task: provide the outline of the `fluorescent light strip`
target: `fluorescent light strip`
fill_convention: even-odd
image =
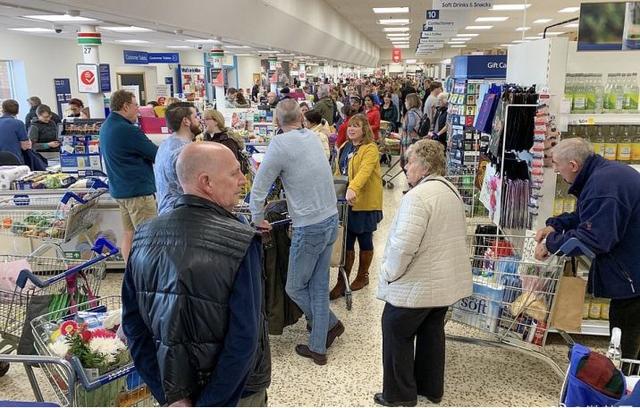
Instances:
[[[543,19],[538,19],[534,21],[533,20],[533,24],[545,24],[550,22],[553,20],[550,18],[541,18]]]
[[[542,36],[529,36],[524,38],[527,40],[537,40],[542,39]]]
[[[410,31],[410,28],[408,27],[387,27],[383,28],[384,33],[385,32],[406,32]]]
[[[579,11],[580,9],[580,7],[567,7],[557,11],[560,13],[574,13]]]
[[[380,19],[379,21],[378,19],[378,24],[385,25],[407,25],[411,23],[411,20],[407,19]]]
[[[565,34],[565,32],[547,31],[546,34],[548,36],[556,36],[560,35]],[[545,34],[542,32],[538,34],[541,36]]]
[[[224,48],[233,49],[247,49],[251,48],[250,46],[242,45],[225,45]]]
[[[475,22],[501,22],[505,21],[509,19],[509,17],[479,17],[475,19]]]
[[[530,27],[526,27],[523,26],[516,28],[515,31],[521,32],[530,30],[532,28]]]
[[[119,43],[130,44],[147,44],[151,42],[144,40],[130,39],[132,40],[117,40],[115,41]]]
[[[449,40],[452,41],[463,42],[472,40],[472,38],[460,38],[456,37]]]
[[[220,41],[215,40],[211,39],[187,39],[186,42],[195,43],[207,43],[220,44]]]
[[[52,33],[56,31],[52,29],[43,28],[39,27],[25,27],[23,28],[11,28],[8,30],[16,31],[34,33]]]
[[[390,14],[405,13],[409,13],[409,7],[373,7],[373,12],[377,14]]]
[[[190,49],[194,48],[192,46],[182,45],[170,45],[166,47],[170,49]]]
[[[63,15],[28,15],[23,17],[31,19],[46,21],[53,22],[93,22],[98,21],[91,18],[76,16],[71,16],[67,14]]]
[[[405,59],[405,63],[410,64],[414,64],[418,61],[415,59],[407,59],[406,61]]]
[[[489,30],[493,28],[494,26],[489,25],[485,26],[483,25],[481,26],[466,26],[465,29],[468,30]]]
[[[279,52],[280,51],[268,50],[259,50],[256,52],[264,54],[278,54]]]
[[[457,34],[457,37],[478,37],[479,35],[480,34],[472,33],[466,33],[468,34],[463,33],[461,34]]]
[[[517,44],[531,42],[528,40],[516,40],[512,41],[513,43]]]
[[[512,45],[513,44],[500,44],[501,47],[508,47]]]
[[[400,44],[402,45],[397,45],[393,47],[395,48],[406,49],[410,48],[410,45],[408,44]]]
[[[530,4],[496,4],[490,9],[488,10],[493,11],[516,11],[523,10],[530,7],[532,5]]]
[[[389,33],[385,35],[388,37],[399,37],[410,36],[410,34],[408,33]]]
[[[579,23],[577,22],[573,23],[570,23],[563,26],[563,27],[568,28],[579,28]]]
[[[467,47],[467,45],[450,45],[451,48],[463,48]]]
[[[117,32],[151,32],[155,30],[153,30],[145,28],[133,26],[108,26],[110,27],[105,26],[101,26],[100,29],[102,29]]]

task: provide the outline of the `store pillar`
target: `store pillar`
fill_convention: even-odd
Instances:
[[[224,83],[224,72],[223,67],[224,53],[224,49],[212,49],[209,54],[209,60],[211,67],[210,76],[212,84],[215,89],[215,97],[217,110],[222,111],[226,110],[226,105]]]
[[[299,72],[298,77],[300,84],[301,87],[305,86],[306,82],[306,67],[305,63],[300,63],[299,66]]]
[[[82,47],[83,63],[99,66],[100,62],[99,55],[99,47],[101,44],[101,34],[96,31],[96,26],[82,25],[77,35],[77,43]],[[100,90],[100,86],[98,86],[97,92],[86,93],[91,118],[105,118],[104,95]],[[98,82],[100,78],[94,78],[94,81]]]
[[[278,79],[277,64],[277,59],[269,59],[269,68],[268,72],[270,87],[270,91],[273,92],[277,92],[277,83]]]

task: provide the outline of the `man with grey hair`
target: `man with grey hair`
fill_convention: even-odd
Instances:
[[[539,230],[536,235],[537,242],[536,257],[541,260],[556,252],[571,238],[577,238],[596,255],[589,272],[588,290],[595,296],[611,299],[609,315],[610,327],[619,327],[622,332],[621,350],[623,358],[640,359],[640,281],[640,174],[630,166],[608,160],[594,154],[592,145],[581,137],[560,141],[553,151],[553,166],[557,173],[570,185],[569,193],[578,198],[576,211],[548,219],[545,228]],[[565,254],[569,256],[581,255],[581,251],[577,249]]]
[[[334,123],[335,105],[333,101],[330,96],[330,85],[324,84],[319,87],[318,94],[319,101],[315,105],[313,111],[317,112],[331,125]]]
[[[279,103],[276,112],[277,125],[284,131],[272,139],[254,180],[250,203],[253,224],[269,229],[268,223],[264,219],[264,203],[270,188],[277,177],[281,178],[293,227],[286,292],[305,314],[311,328],[309,345],[298,345],[295,349],[299,355],[313,360],[316,364],[323,365],[327,363],[326,350],[344,330],[344,326],[331,311],[329,305],[329,267],[333,244],[337,237],[338,215],[332,173],[321,143],[315,133],[302,127],[303,116],[297,101],[288,98]]]

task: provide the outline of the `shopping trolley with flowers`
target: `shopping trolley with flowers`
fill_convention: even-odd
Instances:
[[[57,366],[50,365],[43,368],[43,372],[55,394],[59,403],[64,406],[152,406],[157,404],[150,391],[137,373],[126,345],[126,339],[120,327],[121,321],[121,300],[119,296],[109,296],[43,315],[31,321],[35,342],[35,348],[38,355],[65,358],[73,368],[77,381],[71,382],[67,381],[68,376]]]
[[[16,351],[20,354],[33,354],[33,340],[29,326],[30,320],[44,313],[56,313],[60,309],[71,307],[95,298],[99,292],[101,281],[105,272],[105,260],[119,252],[117,248],[104,238],[99,238],[93,247],[94,258],[86,260],[55,258],[33,255],[22,256],[10,255],[0,255],[0,337],[0,353],[9,354]],[[0,377],[9,370],[9,364],[3,361],[0,365]],[[30,381],[36,381],[30,375]]]

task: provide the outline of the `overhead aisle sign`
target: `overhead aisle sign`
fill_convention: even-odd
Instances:
[[[491,8],[496,0],[433,0],[433,9],[444,10],[471,9],[484,9]]]

